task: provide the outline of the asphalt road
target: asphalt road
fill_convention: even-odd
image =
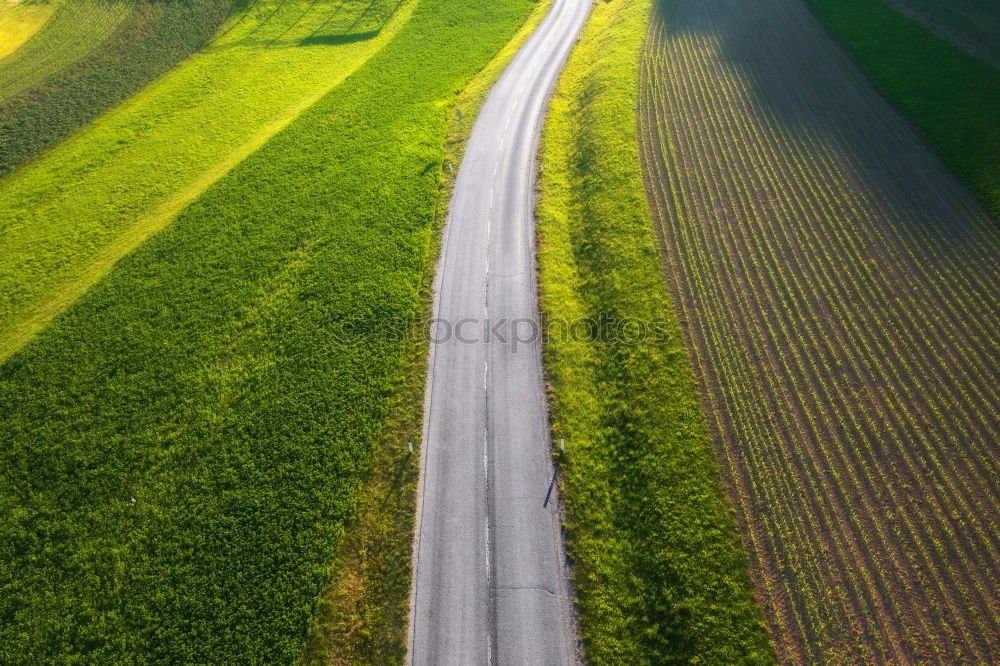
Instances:
[[[546,17],[504,71],[479,113],[460,168],[447,221],[435,285],[434,310],[438,323],[433,330],[427,392],[410,633],[410,657],[412,664],[562,664],[576,662],[576,646],[554,490],[546,505],[553,474],[538,324],[533,205],[538,136],[548,98],[563,63],[587,17],[592,0],[555,0]]]

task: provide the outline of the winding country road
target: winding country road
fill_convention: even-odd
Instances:
[[[553,476],[538,324],[533,205],[538,136],[548,98],[566,57],[589,13],[590,0],[555,0],[546,17],[512,61],[483,105],[468,143],[451,202],[435,284],[434,311],[437,322],[431,351],[425,411],[424,450],[418,507],[409,655],[412,664],[563,664],[576,662],[576,640],[570,607],[558,517],[550,488]]]

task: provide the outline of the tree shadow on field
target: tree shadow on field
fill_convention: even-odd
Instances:
[[[987,213],[945,167],[917,133],[886,100],[810,8],[810,3],[779,0],[656,0],[653,18],[671,71],[676,76],[682,61],[694,63],[689,69],[700,72],[710,88],[719,80],[732,92],[735,84],[737,101],[746,103],[741,109],[720,103],[715,110],[738,119],[741,110],[752,115],[753,127],[764,132],[763,139],[788,164],[811,163],[825,149],[827,166],[844,170],[852,190],[838,189],[837,195],[866,209],[874,204],[883,231],[906,240],[915,229],[947,237],[949,243],[962,248],[981,243]],[[713,98],[716,103],[726,99],[724,93]],[[731,147],[739,142],[728,136]]]
[[[325,45],[340,45],[359,42],[369,40],[376,37],[380,34],[380,30],[346,34],[315,35],[304,38],[298,42],[298,46]]]

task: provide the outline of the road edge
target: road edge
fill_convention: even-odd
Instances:
[[[441,249],[444,245],[448,234],[447,217],[450,202],[461,159],[480,109],[488,97],[491,90],[510,62],[547,14],[554,0],[536,0],[537,4],[531,11],[521,28],[501,50],[472,80],[460,94],[448,119],[442,175],[427,262],[432,271],[431,288],[423,305],[426,315],[425,321],[430,322],[433,306],[433,295],[440,287]],[[428,411],[433,388],[430,370],[434,362],[434,346],[427,343],[426,362],[423,367],[425,378],[421,417],[418,474],[414,512],[414,528],[411,544],[411,569],[409,605],[407,627],[407,651],[405,663],[412,664],[412,652],[416,590],[417,555],[419,547],[425,477],[425,460],[428,423],[425,416]]]

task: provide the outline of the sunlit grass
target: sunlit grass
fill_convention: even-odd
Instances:
[[[565,451],[559,454],[569,550],[586,654],[592,663],[765,663],[774,659],[752,597],[745,559],[720,483],[684,342],[666,287],[645,199],[636,130],[639,60],[650,4],[647,0],[614,0],[597,4],[557,88],[543,136],[538,214],[541,303],[546,322],[630,322],[650,326],[650,334],[632,342],[550,335],[545,350],[555,441],[565,440]]]
[[[0,4],[0,61],[8,57],[32,37],[48,20],[57,6],[56,2],[12,2],[4,0]]]

